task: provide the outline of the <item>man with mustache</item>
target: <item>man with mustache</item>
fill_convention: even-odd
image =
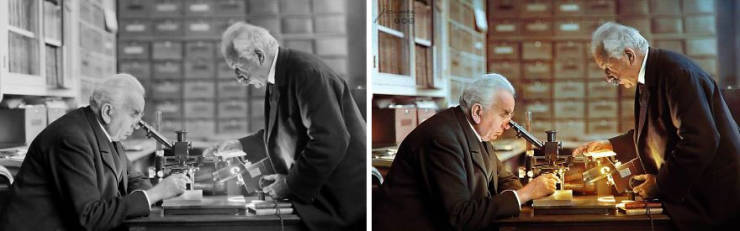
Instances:
[[[426,120],[411,132],[402,142],[384,182],[373,200],[373,230],[480,230],[494,228],[496,219],[519,215],[522,203],[546,196],[554,192],[557,179],[551,174],[540,175],[527,185],[523,187],[516,176],[506,170],[488,142],[497,138],[508,128],[515,104],[513,86],[500,74],[488,74],[473,82],[465,88],[460,97],[459,106],[442,111]]]
[[[670,51],[652,48],[636,29],[608,21],[593,32],[591,50],[597,64],[605,71],[608,81],[622,85],[627,88],[638,87],[635,102],[635,129],[606,141],[597,141],[586,144],[574,150],[573,155],[595,151],[614,150],[621,158],[638,156],[647,174],[634,176],[638,180],[645,181],[633,190],[645,198],[660,198],[667,213],[678,228],[687,230],[734,229],[740,218],[740,136],[737,125],[732,117],[716,82],[695,63],[683,55]]]

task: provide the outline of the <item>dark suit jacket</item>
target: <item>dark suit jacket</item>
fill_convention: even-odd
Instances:
[[[610,139],[616,152],[622,155],[635,155],[636,149],[646,171],[657,175],[657,183],[665,209],[679,229],[702,230],[709,228],[729,228],[740,220],[740,137],[737,126],[728,109],[717,85],[710,76],[685,56],[669,51],[651,48],[648,55],[645,78],[645,90],[636,96],[635,107],[636,128],[624,135]]]
[[[365,227],[366,175],[366,158],[365,123],[350,93],[350,89],[344,80],[315,56],[302,52],[281,48],[276,62],[275,90],[269,91],[265,101],[266,127],[265,131],[240,139],[246,151],[256,148],[248,145],[255,136],[262,135],[268,154],[277,173],[287,174],[287,183],[295,209],[307,226],[313,230],[346,230],[353,226]]]
[[[149,206],[144,193],[139,191],[131,193],[133,190],[151,187],[150,183],[137,172],[127,169],[128,159],[122,147],[116,152],[112,143],[108,141],[89,106],[70,112],[51,124],[34,139],[14,183],[9,203],[0,216],[0,230],[108,230],[120,225],[125,218],[149,215]]]
[[[495,154],[486,152],[468,123],[461,108],[455,107],[438,113],[418,126],[403,140],[385,180],[377,195],[373,197],[373,230],[478,230],[493,227],[496,218],[519,215],[519,205],[513,192],[501,192],[505,190],[522,188],[518,179],[504,168]],[[487,142],[488,150],[494,150]]]

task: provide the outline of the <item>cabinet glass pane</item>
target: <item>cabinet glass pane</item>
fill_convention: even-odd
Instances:
[[[38,31],[36,29],[37,25],[37,9],[36,5],[38,0],[9,0],[9,22],[11,26],[28,31],[34,33]]]
[[[379,71],[383,73],[388,73],[402,75],[409,75],[408,60],[409,60],[408,41],[404,38],[400,38],[396,36],[382,32],[378,32],[379,58]]]
[[[9,45],[9,56],[10,66],[9,71],[13,73],[17,73],[33,75],[39,75],[39,45],[37,39],[24,36],[11,31],[8,33]]]
[[[44,1],[43,20],[44,24],[44,34],[46,38],[58,41],[62,41],[62,10],[61,5],[47,0],[48,1]]]
[[[62,55],[61,48],[54,46],[46,45],[46,78],[47,86],[55,88],[60,86],[64,86],[62,75]]]

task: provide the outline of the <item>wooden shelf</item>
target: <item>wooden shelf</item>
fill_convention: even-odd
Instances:
[[[25,37],[32,38],[36,38],[36,34],[30,31],[16,27],[12,26],[13,25],[8,25],[7,30],[8,28],[8,31],[21,35]]]
[[[415,38],[415,40],[414,40],[417,45],[425,46],[427,47],[431,47],[432,45],[431,41],[429,40],[419,38]]]

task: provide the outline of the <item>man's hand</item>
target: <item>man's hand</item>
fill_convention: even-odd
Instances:
[[[575,149],[572,153],[573,156],[585,154],[584,153],[603,151],[613,151],[613,148],[611,144],[608,140],[604,140],[600,141],[595,141],[582,145]]]
[[[243,150],[242,145],[238,140],[228,140],[217,145],[210,147],[206,149],[202,153],[204,157],[210,157],[219,156],[219,153],[222,153],[230,151],[241,151]]]
[[[525,203],[530,200],[537,199],[547,196],[551,194],[555,191],[556,185],[558,181],[557,177],[551,173],[547,173],[539,176],[534,179],[522,188],[516,191],[521,203]]]
[[[267,193],[270,196],[275,199],[280,199],[285,197],[289,194],[286,179],[287,175],[281,174],[274,174],[270,175],[263,176],[261,180],[267,181],[271,181],[272,183],[268,185],[263,188],[263,192]]]
[[[643,174],[639,175],[633,176],[633,179],[639,181],[644,181],[643,183],[635,187],[634,187],[633,191],[645,199],[654,198],[658,196],[659,192],[656,181],[655,175],[649,174]]]
[[[186,183],[190,181],[188,177],[183,174],[173,174],[162,180],[159,184],[146,191],[150,204],[153,204],[160,200],[166,199],[177,196],[183,193],[186,187]]]

